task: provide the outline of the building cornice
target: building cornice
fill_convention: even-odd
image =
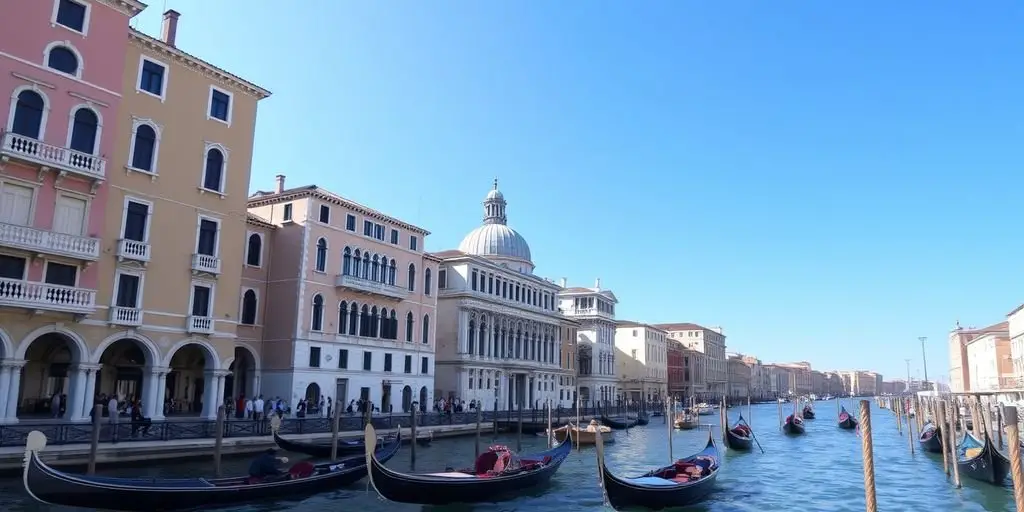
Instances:
[[[259,100],[269,97],[271,92],[239,77],[227,71],[142,32],[130,28],[128,40],[143,49],[156,53],[162,57],[173,61],[183,66],[199,73],[223,85],[244,93]]]
[[[560,323],[561,316],[556,313],[549,315],[538,314],[537,312],[511,307],[501,304],[493,303],[475,299],[464,298],[459,300],[458,305],[461,308],[476,308],[502,315],[513,316],[525,320],[529,320],[546,323],[551,322]]]
[[[272,224],[261,218],[251,213],[247,213],[246,218],[246,223],[251,225],[268,229],[275,229],[278,227],[276,225]]]
[[[398,227],[417,233],[425,237],[432,234],[425,229],[387,215],[322,189],[316,186],[310,186],[282,192],[252,196],[248,199],[247,207],[251,208],[277,204],[293,201],[297,199],[308,199],[313,198],[347,208],[355,212],[376,220],[393,224]],[[424,250],[421,254],[428,254]]]
[[[560,296],[562,288],[556,284],[548,280],[533,274],[525,274],[500,265],[490,261],[487,257],[463,253],[457,256],[447,257],[440,257],[435,254],[435,258],[444,263],[449,264],[474,263],[491,270],[505,273],[518,279],[526,280],[544,287],[549,291],[554,293]]]
[[[133,17],[143,11],[147,6],[146,4],[136,0],[92,0],[98,3],[114,9],[120,13],[129,17]]]

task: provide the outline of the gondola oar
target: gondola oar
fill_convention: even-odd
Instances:
[[[750,431],[752,439],[753,439],[759,448],[762,454],[766,453],[765,452],[757,440],[753,430],[749,425],[742,415],[740,415],[738,420],[747,426]]]

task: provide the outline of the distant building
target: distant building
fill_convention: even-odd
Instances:
[[[666,332],[653,326],[636,322],[620,321],[615,331],[615,342],[617,366],[617,376],[624,398],[634,401],[647,401],[658,400],[664,394],[667,382],[667,357]]]
[[[578,375],[580,399],[592,403],[595,399],[609,404],[620,396],[619,384],[616,376],[615,337],[616,330],[615,309],[618,300],[610,290],[602,289],[598,279],[593,288],[575,287],[565,288],[563,279],[562,288],[558,295],[558,307],[563,314],[579,322],[578,345],[579,371]]]
[[[1001,322],[972,337],[965,345],[967,356],[966,362],[968,382],[968,389],[972,391],[992,391],[1014,388],[1016,380],[1014,379],[1012,354],[1008,328],[1008,322]]]
[[[705,384],[708,397],[722,397],[726,391],[727,374],[726,363],[726,336],[721,332],[721,328],[708,328],[694,323],[663,323],[654,326],[669,332],[669,338],[680,341],[687,347],[705,354],[706,358],[706,379]]]
[[[982,328],[963,328],[957,323],[956,328],[951,331],[948,339],[950,360],[949,364],[950,372],[950,381],[949,386],[952,392],[959,392],[974,391],[971,387],[972,380],[970,373],[973,368],[968,361],[968,355],[967,344],[974,339],[988,333],[995,333],[1006,332],[1006,337],[1009,338],[1009,327],[1008,322],[1001,322]]]

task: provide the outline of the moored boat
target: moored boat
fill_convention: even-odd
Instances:
[[[969,434],[964,434],[963,440],[957,448],[957,461],[959,473],[976,480],[999,486],[1003,486],[1010,469],[1010,462],[1008,458],[998,451],[987,434],[983,435],[982,441]]]
[[[681,412],[676,414],[674,421],[674,428],[684,430],[696,429],[699,425],[699,420],[698,416],[689,412]]]
[[[712,415],[714,412],[714,408],[710,405],[706,403],[700,403],[695,406],[696,411],[699,416],[703,416]]]
[[[581,428],[571,423],[562,427],[552,429],[555,439],[560,442],[564,442],[567,438],[572,444],[587,445],[592,445],[596,444],[596,438],[600,435],[605,443],[613,443],[615,439],[612,428],[598,424],[596,420],[592,420],[588,426]]]
[[[838,426],[843,429],[850,430],[856,429],[858,421],[854,417],[848,413],[845,407],[841,407],[840,413],[838,417]]]
[[[803,419],[815,419],[815,413],[813,409],[810,405],[805,405],[802,411],[802,415]]]
[[[922,431],[919,437],[919,442],[922,449],[927,452],[940,454],[943,453],[943,448],[941,430],[932,423],[928,423]]]
[[[648,425],[650,420],[650,415],[646,412],[642,411],[637,413],[636,421],[638,426],[643,426]]]
[[[741,415],[737,422],[727,431],[725,440],[728,447],[734,450],[741,451],[751,451],[753,444],[753,435],[751,427]]]
[[[303,461],[296,463],[279,479],[258,479],[248,476],[212,479],[200,478],[122,478],[80,475],[63,472],[50,467],[41,460],[38,455],[46,445],[46,435],[34,430],[27,438],[23,480],[27,493],[38,501],[52,505],[126,511],[188,510],[200,507],[223,506],[266,500],[275,500],[307,496],[340,488],[355,483],[367,474],[365,454],[320,464]],[[375,458],[386,461],[393,457],[402,444],[399,436],[375,451]]]
[[[597,447],[599,472],[605,495],[613,508],[641,507],[656,509],[683,507],[701,502],[712,492],[720,466],[720,455],[713,441],[713,436],[709,434],[708,442],[703,450],[691,456],[677,461],[671,465],[656,469],[635,477],[619,477],[610,472],[605,464],[603,445],[599,443]]]
[[[803,420],[799,417],[795,415],[789,415],[785,420],[783,426],[783,430],[786,434],[793,435],[800,435],[805,433],[805,426]]]
[[[389,469],[378,460],[373,450],[367,448],[365,457],[372,486],[382,498],[396,502],[431,505],[459,503],[494,502],[522,493],[526,489],[547,484],[571,451],[572,445],[567,442],[561,442],[553,448],[533,455],[517,456],[503,446],[493,446],[479,456],[472,468],[434,473],[406,474]],[[364,437],[372,444],[376,436],[373,426],[367,425]]]
[[[636,426],[638,422],[636,418],[632,418],[628,416],[624,417],[609,417],[602,413],[601,416],[601,423],[616,430],[621,430],[634,427]]]

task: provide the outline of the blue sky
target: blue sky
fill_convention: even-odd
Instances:
[[[958,318],[965,326],[995,323],[1023,300],[1019,262],[1022,173],[1024,90],[1020,56],[1024,50],[1024,4],[1015,1],[789,2],[580,1],[548,2],[393,1],[240,2],[197,0],[154,0],[135,26],[158,35],[162,7],[180,10],[179,46],[274,91],[260,107],[252,188],[271,188],[274,174],[285,173],[290,185],[314,183],[433,231],[427,250],[452,249],[481,219],[480,201],[496,176],[509,202],[509,223],[530,241],[539,275],[590,287],[597,277],[620,298],[619,318],[651,322],[687,321],[724,326],[730,349],[755,354],[768,361],[808,360],[818,369],[870,367],[892,378],[921,368],[918,336],[929,336],[929,376],[948,374],[946,336]]]

